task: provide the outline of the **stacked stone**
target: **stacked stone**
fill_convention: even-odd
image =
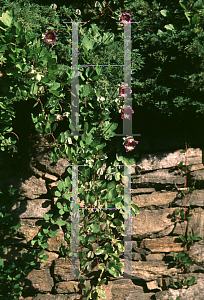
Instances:
[[[140,213],[133,218],[132,223],[132,279],[118,279],[110,278],[108,284],[101,287],[106,291],[107,300],[126,299],[130,300],[137,299],[148,300],[152,299],[161,300],[179,297],[179,290],[173,289],[173,283],[182,279],[182,269],[177,267],[172,254],[183,250],[179,235],[184,233],[184,222],[174,216],[174,211],[178,208],[183,209],[185,205],[185,198],[181,193],[185,186],[185,176],[177,167],[181,161],[185,166],[186,152],[180,149],[169,151],[159,151],[141,155],[137,163],[139,166],[132,176],[132,203],[140,207]],[[19,179],[18,170],[12,167],[12,163],[7,167],[6,161],[2,154],[0,161],[1,166],[5,165],[0,174],[0,185],[17,188],[19,195],[16,203],[12,208],[13,219],[18,218],[22,225],[12,237],[4,237],[7,250],[3,258],[8,261],[18,257],[26,248],[27,243],[33,239],[40,229],[43,222],[44,214],[48,212],[57,200],[54,195],[59,178],[59,174],[65,174],[68,161],[61,158],[56,164],[51,160],[48,147],[45,149],[41,149],[30,162],[30,170]],[[25,281],[22,299],[47,300],[80,299],[79,290],[79,282],[71,278],[71,261],[59,256],[58,248],[62,243],[66,245],[63,232],[59,229],[56,237],[48,239],[49,247],[45,254],[49,254],[49,259],[44,263],[39,263],[38,267],[29,273]],[[188,178],[188,187],[195,185],[196,189],[187,196],[186,209],[193,216],[186,222],[187,230],[204,238],[204,166],[202,162],[202,150],[198,148],[188,148],[187,153],[188,163],[190,171]],[[190,246],[187,253],[193,260],[195,264],[188,268],[188,274],[183,275],[190,278],[195,277],[197,284],[183,289],[181,299],[193,299],[200,300],[204,298],[204,242],[200,241]],[[98,266],[93,266],[92,275],[88,280],[88,287],[92,286]],[[123,253],[120,253],[120,259],[123,263]],[[145,144],[145,140],[141,140],[140,144]],[[75,286],[76,292],[72,287],[71,283]]]

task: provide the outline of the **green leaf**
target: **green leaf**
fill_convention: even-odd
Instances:
[[[118,219],[114,219],[113,222],[114,225],[118,226],[122,226],[123,222],[122,221]]]
[[[95,43],[93,40],[89,40],[87,36],[85,36],[82,41],[82,43],[85,47],[87,50],[88,50],[92,49]]]
[[[42,248],[44,249],[50,246],[49,245],[48,243],[43,243],[45,244],[41,244]]]
[[[60,197],[61,197],[61,193],[59,191],[55,191],[55,196]]]
[[[179,2],[179,3],[181,7],[185,10],[187,10],[186,6],[182,3],[185,1],[181,0]]]
[[[63,226],[67,223],[63,220],[59,220],[55,223],[60,226]]]
[[[190,286],[194,284],[195,282],[195,277],[192,277],[191,280],[188,281],[187,285]]]
[[[198,233],[196,233],[193,237],[192,235],[192,240],[199,241],[203,239],[200,237],[198,237]]]
[[[159,12],[165,17],[167,17],[167,16],[169,12],[169,10],[168,9],[164,9]]]
[[[71,180],[69,176],[68,175],[65,179],[65,187],[70,188],[71,182]]]
[[[44,249],[43,249],[38,253],[38,257],[39,257],[44,254]]]
[[[0,21],[5,25],[8,27],[10,27],[12,23],[13,17],[13,10],[9,11],[7,10],[4,14],[3,12],[1,18],[0,16]]]
[[[99,247],[96,251],[95,253],[96,255],[100,255],[100,254],[104,253],[105,249],[103,247]]]
[[[63,182],[64,183],[61,179],[58,183],[57,187],[60,192],[63,190],[64,186]],[[61,196],[61,195],[60,194],[60,196]]]
[[[191,233],[192,232],[188,232],[188,236],[187,241],[191,241],[192,238]]]
[[[49,231],[49,228],[47,228],[45,229],[44,227],[43,231],[46,235]]]
[[[120,172],[117,172],[115,175],[115,180],[118,181],[120,180],[120,175],[121,177]]]
[[[96,233],[100,232],[100,225],[91,225],[92,228],[94,233]]]
[[[163,26],[168,30],[174,31],[175,29],[173,25],[174,24],[170,24]]]
[[[53,237],[55,237],[58,231],[58,230],[53,231],[52,229],[48,234],[48,236],[52,238]]]
[[[109,183],[108,183],[107,187],[107,191],[109,191],[115,188],[116,187],[116,183],[114,181]]]
[[[184,218],[184,212],[183,208],[180,212],[181,219],[182,218]]]
[[[93,242],[97,239],[96,238],[95,236],[91,236],[87,239],[91,242]]]
[[[179,234],[179,238],[180,238],[182,242],[186,243],[186,238],[184,236],[180,235]]]
[[[97,290],[98,294],[98,296],[106,299],[106,295],[104,291],[103,290],[98,288]]]
[[[50,216],[46,214],[44,214],[44,218],[45,220],[49,220]]]
[[[56,64],[56,59],[54,58],[52,58],[48,60],[48,65],[47,63],[48,68],[53,65]]]
[[[39,121],[36,125],[35,123],[35,128],[37,132],[43,133],[43,130],[42,125]]]
[[[60,209],[64,208],[63,207],[61,203],[59,202],[57,202],[57,207]]]
[[[134,212],[134,216],[135,214],[139,214],[140,212],[139,207],[137,205],[133,204],[132,203],[132,208]]]
[[[123,157],[123,163],[126,165],[134,165],[135,164],[135,160],[136,159],[132,158]]]
[[[99,269],[101,270],[105,269],[105,265],[106,264],[102,263],[100,264],[99,265]]]
[[[185,261],[185,265],[190,267],[191,266],[194,264],[192,260],[190,258],[186,263]]]
[[[179,258],[180,263],[181,262],[184,262],[188,260],[188,256],[186,256]]]
[[[47,255],[46,253],[42,258],[43,260],[47,260],[49,257],[48,253]]]
[[[3,270],[4,266],[4,262],[3,259],[0,259],[0,266]]]

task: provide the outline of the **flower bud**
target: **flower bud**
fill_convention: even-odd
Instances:
[[[41,92],[45,91],[44,90],[44,86],[40,86],[38,90]]]
[[[3,77],[3,74],[0,70],[0,78]]]

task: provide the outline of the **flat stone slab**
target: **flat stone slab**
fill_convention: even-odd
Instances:
[[[171,216],[176,208],[164,208],[166,209],[152,210],[141,210],[139,214],[138,214],[132,218],[132,234],[133,238],[138,239],[136,238],[148,237],[155,233],[161,232],[174,224],[171,219]]]
[[[195,263],[204,267],[204,242],[203,240],[198,242],[197,242],[191,246],[188,253],[189,253],[189,255]]]
[[[21,218],[19,219],[28,218],[35,218],[44,219],[44,214],[46,214],[51,208],[51,200],[49,199],[36,199],[34,200],[25,200],[17,201],[17,202],[11,209],[12,214],[14,218]]]
[[[174,167],[177,166],[181,161],[185,166],[186,156],[186,152],[182,150],[178,150],[174,152],[160,152],[149,154],[142,155],[140,160],[138,162],[139,167],[143,170],[147,171],[151,170],[155,170]],[[189,165],[203,164],[202,163],[202,150],[199,148],[193,149],[195,148],[190,148],[187,150],[188,164]]]
[[[203,189],[199,190],[197,189],[192,192],[192,193],[187,195],[186,200],[186,206],[193,206],[197,207],[204,206],[204,191]],[[183,196],[182,198],[175,201],[175,204],[178,206],[185,206],[185,197]]]
[[[28,292],[30,296],[31,293],[35,294],[37,292],[45,293],[47,292],[51,292],[52,288],[54,285],[54,283],[49,270],[50,269],[38,270],[33,269],[30,273],[26,276],[24,284],[24,293]]]
[[[134,196],[134,194],[132,191],[132,203],[138,206],[138,207],[157,206],[167,205],[172,202],[173,202],[176,197],[177,193],[178,192],[154,192],[150,194],[145,194]]]
[[[197,235],[203,239],[204,239],[204,208],[203,210],[200,206],[199,208],[195,208],[189,211],[190,214],[192,214],[192,216],[188,221],[188,232],[191,231],[194,236],[197,232],[199,234]]]
[[[175,184],[184,186],[185,184],[185,176],[184,176],[180,174],[175,175],[172,171],[171,174],[168,169],[164,169],[162,170],[158,170],[147,173],[140,175],[132,175],[133,182],[132,185],[133,188],[137,187],[138,188],[142,188],[149,187],[149,186],[153,187],[159,184],[164,186],[171,185],[175,186]]]
[[[164,276],[172,276],[182,272],[182,270],[174,267],[169,267],[169,265],[162,261],[133,261],[132,264],[132,276],[139,277],[147,281],[155,280]]]
[[[164,237],[155,239],[144,239],[141,243],[140,247],[149,249],[152,252],[176,252],[183,251],[182,243],[178,237],[175,237],[168,236]]]

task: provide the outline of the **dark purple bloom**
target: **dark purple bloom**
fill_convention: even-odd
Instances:
[[[127,152],[130,151],[132,151],[138,143],[138,141],[134,141],[134,139],[127,139],[126,142],[125,148]]]
[[[128,23],[130,23],[132,20],[131,14],[127,13],[123,13],[121,20],[121,21],[123,24]]]
[[[46,36],[44,40],[44,41],[53,45],[56,39],[57,41],[58,38],[54,30],[50,30],[52,31],[46,31]]]

